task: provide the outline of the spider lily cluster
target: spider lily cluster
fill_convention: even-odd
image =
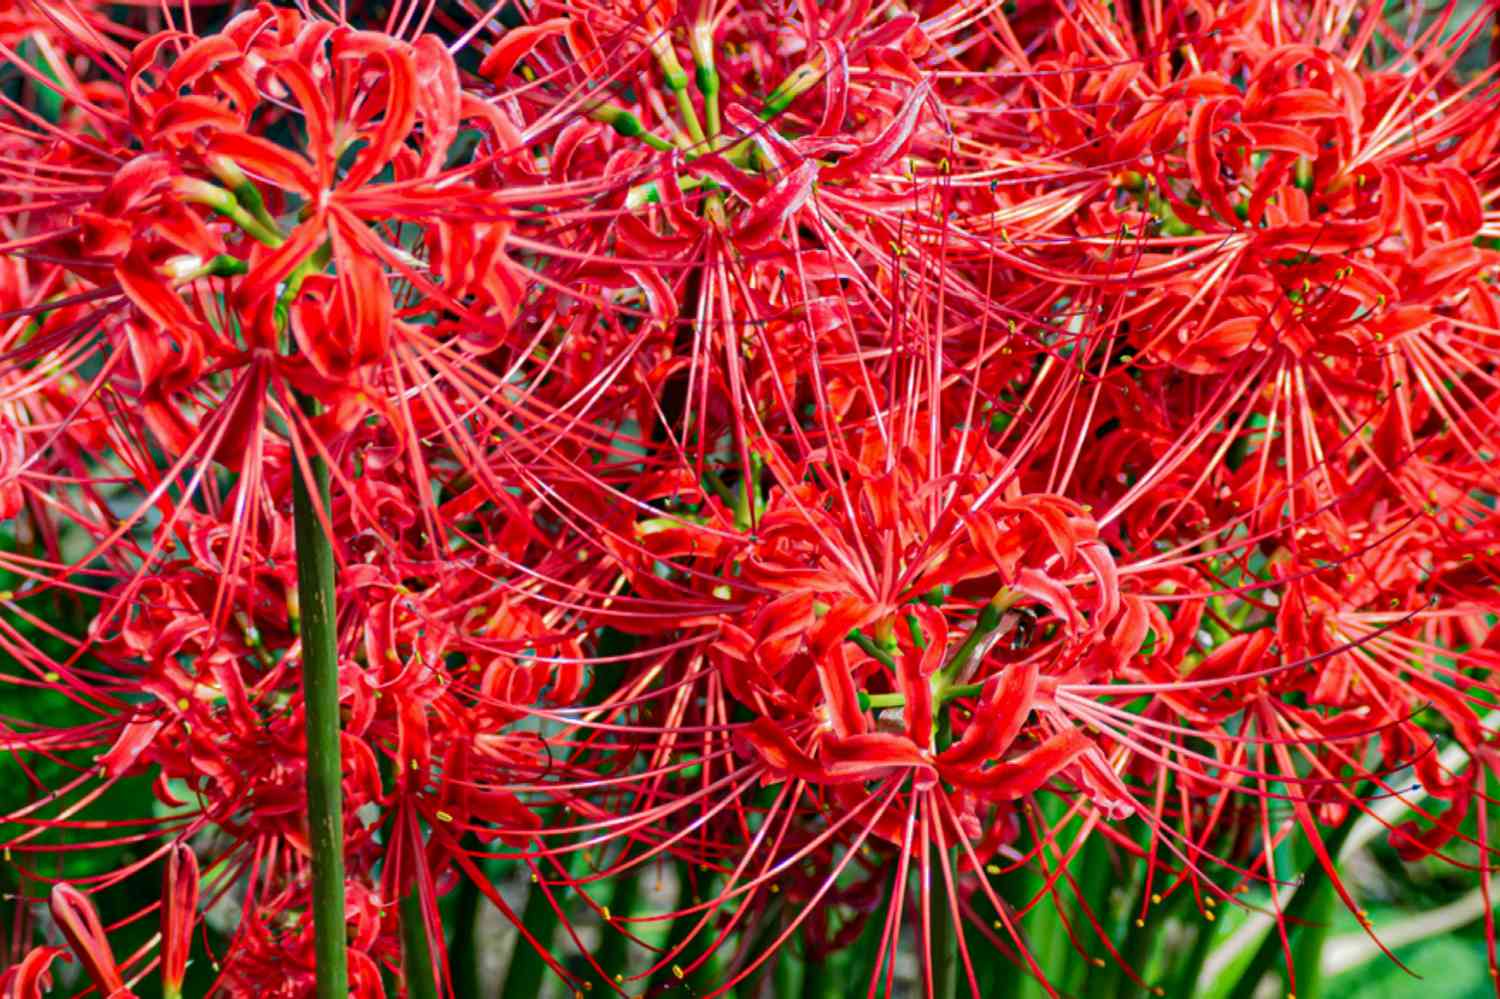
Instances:
[[[0,994],[180,995],[194,965],[214,995],[465,995],[453,898],[466,893],[496,906],[567,992],[775,995],[774,962],[790,950],[851,970],[830,995],[968,995],[1066,991],[1036,958],[1038,919],[1055,910],[1079,955],[1102,952],[1118,985],[1161,989],[1078,875],[1078,857],[1099,850],[1138,903],[1129,924],[1244,906],[1272,913],[1285,946],[1291,891],[1311,871],[1370,927],[1335,861],[1350,823],[1374,815],[1402,858],[1446,860],[1489,883],[1494,866],[1500,529],[1500,101],[1488,3],[1422,8],[1348,0],[954,0],[785,4],[711,0],[109,5],[87,0],[15,0],[0,16],[0,358],[0,633],[8,803],[0,821],[14,929]],[[95,908],[123,892],[137,904],[108,926]],[[636,888],[667,875],[682,888],[674,901]]]

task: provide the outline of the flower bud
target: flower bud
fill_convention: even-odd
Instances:
[[[102,996],[131,995],[126,989],[113,955],[105,932],[95,909],[87,897],[69,884],[59,883],[53,888],[50,898],[50,909],[62,933]]]
[[[167,859],[163,890],[161,969],[164,996],[168,999],[179,999],[191,946],[191,933],[196,920],[199,892],[199,869],[195,854],[185,845],[180,844],[172,850]]]

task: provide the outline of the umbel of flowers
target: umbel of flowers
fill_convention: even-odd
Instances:
[[[477,996],[474,912],[491,905],[517,929],[510,992],[780,995],[794,966],[804,995],[1110,994],[1196,978],[1210,936],[1173,979],[1153,955],[1153,928],[1242,907],[1274,917],[1254,967],[1296,993],[1311,898],[1341,902],[1379,940],[1337,861],[1352,828],[1371,822],[1402,860],[1448,863],[1491,885],[1500,759],[1500,297],[1500,62],[1490,58],[1494,3],[1450,3],[1435,11],[1350,0],[682,2],[131,5],[17,0],[0,13],[0,516],[0,735],[8,942],[0,995]],[[1494,969],[1494,908],[1482,907]]]

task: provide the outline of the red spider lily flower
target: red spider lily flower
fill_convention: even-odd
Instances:
[[[583,911],[653,953],[645,968],[591,970],[721,992],[744,985],[795,934],[813,954],[855,944],[881,955],[860,991],[893,991],[897,950],[916,940],[925,994],[980,990],[979,942],[1045,980],[1027,945],[1037,906],[1056,903],[1080,952],[1093,936],[1143,986],[1070,864],[1091,839],[1144,876],[1143,922],[1159,894],[1209,907],[1262,885],[1283,926],[1287,852],[1306,843],[1346,904],[1328,833],[1362,813],[1383,822],[1398,854],[1492,869],[1485,782],[1494,774],[1497,362],[1494,69],[1472,65],[1486,9],[1393,21],[1365,3],[1200,2],[1148,9],[966,0],[913,6],[644,3],[312,13],[258,5],[205,32],[199,10],[121,16],[42,4],[0,21],[0,54],[23,81],[1,140],[0,514],[15,518],[0,565],[22,580],[0,597],[0,643],[17,665],[4,682],[65,697],[77,716],[0,723],[33,800],[4,817],[22,878],[47,881],[42,857],[116,843],[140,845],[139,857],[75,883],[96,891],[167,858],[160,964],[169,989],[181,984],[201,887],[190,842],[214,844],[203,902],[244,897],[216,988],[302,996],[316,984],[298,594],[292,488],[319,458],[330,470],[336,656],[352,994],[382,995],[381,970],[425,971],[446,989],[442,894],[464,879],[513,917],[485,862],[523,870],[581,950]],[[670,912],[608,912],[591,890],[672,859],[685,888]],[[64,905],[98,989],[124,988],[97,917]],[[151,778],[160,809],[139,818],[92,820],[91,805],[125,778]],[[8,981],[33,992],[56,953],[39,948]],[[552,971],[581,989],[582,975],[522,929]],[[1371,795],[1411,801],[1411,816],[1379,819]],[[1023,867],[1040,885],[1011,898],[998,886]],[[402,948],[415,929],[431,941],[430,969]],[[666,944],[637,924],[673,920]],[[35,760],[74,770],[49,783]]]
[[[249,346],[274,349],[287,322],[318,376],[338,383],[386,354],[397,307],[390,283],[397,277],[483,326],[486,310],[513,311],[515,298],[466,306],[425,275],[426,266],[403,247],[380,240],[364,224],[371,219],[493,226],[505,209],[457,172],[444,172],[444,158],[464,119],[478,115],[480,128],[504,121],[460,94],[451,58],[430,38],[413,45],[386,36],[316,25],[263,8],[238,17],[219,35],[200,40],[166,32],[136,47],[127,84],[132,125],[152,146],[117,172],[98,210],[80,212],[84,251],[92,258],[115,256],[127,248],[133,261],[116,264],[122,285],[138,307],[182,336],[213,340],[209,315],[195,319],[170,285],[213,273],[250,275],[234,291]],[[249,132],[264,116],[298,122],[308,135],[305,155],[297,155]],[[222,214],[244,233],[233,253],[209,225],[202,209]],[[135,232],[145,229],[165,237],[170,260],[153,263]],[[298,222],[285,232],[276,212],[299,211]],[[395,173],[391,184],[372,183],[383,170]],[[276,194],[269,202],[259,189],[269,184]],[[357,149],[346,168],[339,159]],[[504,270],[503,255],[490,262]],[[335,273],[321,274],[324,260]]]
[[[219,980],[219,987],[233,994],[262,994],[281,999],[290,999],[312,993],[317,982],[310,921],[288,928],[282,915],[304,909],[307,904],[306,892],[284,887],[251,896],[245,905],[246,915],[241,922]],[[377,962],[370,956],[394,945],[390,935],[381,936],[383,923],[380,901],[367,891],[357,887],[351,891],[347,912],[350,941],[350,995],[366,999],[380,999],[386,995]],[[269,850],[259,861],[271,868],[283,863],[286,859]],[[267,885],[279,883],[281,878],[266,878]]]
[[[61,948],[43,946],[32,949],[17,963],[0,975],[0,994],[9,999],[41,999],[51,984],[51,965],[58,957],[66,955],[66,951]]]
[[[757,717],[723,732],[735,745],[735,758],[717,766],[721,796],[752,774],[810,798],[806,812],[828,826],[809,841],[847,843],[852,855],[870,836],[886,839],[919,869],[926,911],[936,898],[960,920],[959,906],[942,902],[943,886],[983,868],[998,849],[1011,847],[1020,824],[1015,803],[1067,786],[1090,803],[1098,822],[1144,818],[1189,870],[1197,833],[1172,829],[1161,806],[1123,778],[1140,773],[1154,783],[1177,771],[1221,792],[1239,780],[1211,776],[1177,741],[1135,724],[1106,702],[1114,681],[1139,678],[1147,630],[1157,630],[1155,661],[1177,678],[1193,638],[1166,639],[1190,626],[1170,621],[1144,554],[1122,565],[1091,515],[1061,497],[1019,495],[996,484],[1046,455],[1004,458],[981,434],[951,435],[938,446],[908,444],[898,464],[874,425],[845,432],[847,447],[823,446],[826,463],[791,464],[767,440],[769,486],[748,484],[740,512],[703,494],[696,513],[641,522],[632,543],[613,541],[618,558],[640,592],[668,599],[717,597],[729,603],[709,653],[721,698]],[[722,859],[737,920],[767,881],[793,859],[770,847],[767,858]],[[1236,750],[1213,764],[1268,782],[1283,779],[1245,761]],[[1281,676],[1285,669],[1270,667],[1260,650],[1232,661],[1252,677]],[[711,822],[726,805],[686,789],[683,804]],[[1232,687],[1205,662],[1186,691]],[[933,468],[952,468],[960,439],[970,450],[957,464],[966,476],[927,478]],[[933,422],[895,412],[885,417],[908,434]],[[1142,689],[1171,706],[1177,682],[1165,680]],[[845,858],[812,894],[816,903],[832,890]],[[1322,795],[1341,782],[1320,776],[1307,785]],[[704,739],[700,758],[721,756],[712,739]],[[931,860],[933,852],[959,851],[952,862]],[[674,846],[670,837],[647,848],[646,855]],[[1231,725],[1228,714],[1198,725]],[[893,941],[899,908],[885,931]],[[731,715],[728,704],[706,717]],[[1139,581],[1127,593],[1121,578]]]

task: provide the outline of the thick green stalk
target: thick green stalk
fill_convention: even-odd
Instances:
[[[847,981],[841,981],[831,965],[832,955],[825,955],[822,960],[814,960],[807,956],[810,952],[812,945],[809,934],[804,927],[803,936],[803,975],[800,992],[802,999],[834,999],[851,994],[854,990],[849,988]]]
[[[653,976],[646,994],[656,994],[683,987],[696,991],[707,991],[719,984],[713,962],[707,960],[690,974],[683,971],[683,965],[690,963],[698,947],[689,944],[668,966],[661,969]],[[696,890],[706,895],[712,891],[709,872],[700,869],[696,870],[685,861],[678,861],[677,868],[679,885],[675,908],[679,913],[696,905]],[[673,949],[688,939],[688,935],[701,917],[700,913],[685,913],[672,920],[666,944],[668,950]]]
[[[432,968],[432,953],[422,912],[419,886],[414,882],[399,902],[398,909],[402,940],[402,977],[406,985],[407,995],[413,999],[437,999],[438,992]],[[382,782],[388,793],[393,790],[400,775],[396,774],[394,764],[388,756],[379,760]],[[465,878],[464,886],[473,889],[472,882]]]
[[[931,952],[933,992],[932,999],[956,999],[959,993],[960,963],[958,934],[961,930],[958,913],[948,912],[945,894],[946,888],[941,882],[941,874],[933,876],[933,893],[944,899],[940,909],[935,898],[929,903],[932,908],[932,927]],[[949,857],[950,865],[956,858]]]
[[[523,937],[518,934],[503,984],[497,994],[504,999],[532,999],[542,991],[549,969],[539,952]],[[522,915],[522,923],[541,947],[550,948],[559,924],[558,916],[543,885],[532,883]]]
[[[630,941],[621,926],[611,925],[604,928],[602,940],[594,955],[607,979],[606,987],[614,985],[614,976],[624,977],[628,975],[629,947]],[[612,919],[628,919],[635,914],[641,895],[639,875],[635,869],[610,879],[613,885],[609,903]]]
[[[966,669],[971,661],[989,647],[985,643],[1003,622],[1005,613],[1019,600],[1020,594],[1003,587],[981,611],[976,624],[947,663],[942,668],[939,675],[942,685],[950,685],[965,678]]]
[[[1327,923],[1335,909],[1336,892],[1328,873],[1316,859],[1310,861],[1300,886],[1284,909],[1293,959],[1299,959],[1296,994],[1314,994],[1318,986],[1317,974],[1322,946],[1327,934]],[[1276,972],[1278,964],[1284,969],[1285,955],[1280,934],[1274,924],[1266,933],[1254,955],[1229,994],[1231,999],[1251,999],[1263,979]],[[1352,826],[1350,821],[1323,838],[1324,847],[1330,857],[1337,857]]]
[[[418,890],[415,885],[399,902],[403,944],[402,951],[403,972],[407,988],[408,999],[438,999],[438,989],[433,974],[432,955]]]
[[[348,984],[342,806],[340,728],[335,607],[335,565],[331,543],[320,520],[316,503],[329,510],[329,472],[322,458],[309,453],[309,463],[318,495],[315,501],[302,474],[293,474],[295,536],[298,568],[298,612],[303,655],[303,683],[306,719],[308,818],[312,861],[312,890],[318,999],[348,999]],[[313,403],[303,399],[304,409],[312,409]]]
[[[720,82],[715,65],[712,20],[705,18],[694,22],[689,31],[689,44],[695,67],[695,83],[703,96],[708,137],[713,140],[719,137],[721,129],[719,100]]]
[[[926,900],[932,923],[929,959],[932,965],[933,999],[957,999],[960,973],[960,934],[962,930],[962,914],[949,908],[947,895],[948,877],[956,877],[958,869],[958,850],[954,846],[939,863],[946,865],[946,869],[927,873]],[[946,751],[953,743],[952,720],[946,712],[936,721],[935,746],[938,752]]]
[[[448,953],[455,999],[480,999],[478,960],[479,955],[475,937],[477,917],[480,909],[481,893],[473,879],[465,877],[458,887],[454,906],[453,940]]]
[[[887,955],[883,949],[886,914],[893,902],[894,894],[897,889],[896,878],[897,864],[893,863],[889,865],[889,876],[883,892],[883,900],[881,906],[871,913],[860,935],[850,949],[850,960],[846,977],[851,994],[862,996],[868,993],[871,980],[882,973]]]

